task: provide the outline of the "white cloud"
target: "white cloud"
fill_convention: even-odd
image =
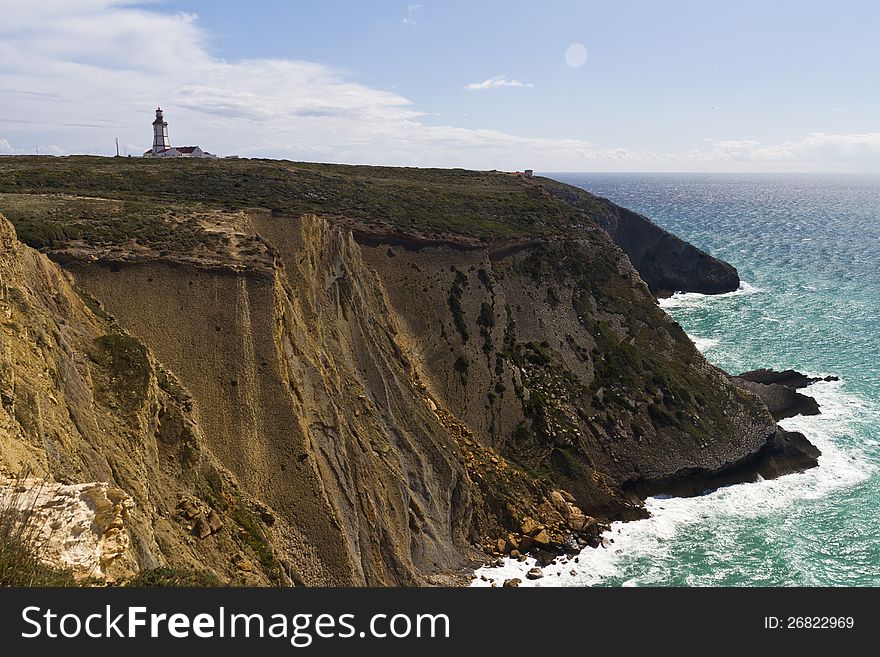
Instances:
[[[490,90],[491,89],[515,87],[533,87],[533,83],[526,83],[516,79],[509,79],[504,75],[500,75],[478,82],[466,84],[465,89],[472,91]]]
[[[129,153],[140,154],[150,145],[153,111],[158,103],[166,110],[171,141],[179,145],[196,144],[220,154],[373,164],[543,170],[681,170],[731,168],[873,168],[880,171],[880,133],[840,134],[816,133],[791,142],[768,144],[747,140],[708,140],[691,153],[664,153],[596,144],[583,139],[556,139],[514,135],[495,130],[427,124],[425,113],[402,94],[363,85],[339,70],[312,62],[284,59],[251,59],[231,62],[211,55],[205,44],[210,40],[193,14],[168,14],[129,0],[49,0],[27,3],[0,0],[0,153],[78,153],[114,154],[117,136]],[[473,84],[474,89],[528,86],[525,82],[500,76]]]
[[[407,14],[403,19],[402,22],[408,25],[416,25],[416,15],[418,10],[422,8],[421,4],[408,5]]]

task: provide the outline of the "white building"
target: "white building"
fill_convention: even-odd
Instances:
[[[156,109],[156,117],[153,123],[153,144],[151,149],[144,152],[143,157],[183,157],[217,159],[216,155],[204,151],[198,146],[171,147],[168,133],[168,123],[164,119],[164,114],[160,107]]]

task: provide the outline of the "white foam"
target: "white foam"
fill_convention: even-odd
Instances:
[[[692,293],[676,292],[670,297],[663,299],[659,299],[659,304],[661,308],[671,308],[688,307],[701,304],[708,301],[722,301],[741,296],[755,294],[761,292],[762,290],[742,280],[737,290],[721,294],[710,295],[699,293]]]
[[[704,338],[689,336],[698,350],[703,353],[719,344],[720,340],[715,338]]]
[[[605,535],[606,547],[588,548],[579,554],[579,564],[572,561],[544,568],[545,577],[537,580],[527,580],[525,574],[536,565],[534,558],[521,563],[506,558],[503,566],[481,568],[476,575],[494,579],[499,587],[505,579],[519,577],[523,586],[590,586],[624,578],[624,586],[668,583],[670,568],[677,563],[670,546],[680,534],[699,525],[712,533],[717,545],[723,545],[735,538],[725,535],[726,529],[738,519],[764,517],[785,509],[800,500],[820,499],[835,490],[856,485],[869,477],[874,469],[855,445],[842,446],[857,425],[876,426],[880,423],[880,410],[847,393],[844,381],[815,383],[808,390],[820,405],[823,414],[816,416],[798,416],[780,422],[786,429],[800,431],[823,452],[817,468],[771,480],[726,487],[702,496],[686,498],[650,498],[644,503],[652,517],[627,523],[615,522]],[[490,586],[491,582],[476,579],[473,586]],[[726,558],[722,551],[718,559]]]

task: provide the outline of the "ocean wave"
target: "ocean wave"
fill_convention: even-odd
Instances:
[[[734,561],[739,532],[757,519],[782,513],[800,501],[821,499],[836,490],[857,485],[872,475],[875,469],[857,446],[845,443],[858,427],[868,424],[876,426],[880,418],[880,409],[846,392],[845,381],[817,382],[809,387],[809,394],[815,397],[823,411],[820,415],[789,418],[780,423],[786,429],[801,432],[822,451],[818,467],[802,473],[721,488],[702,496],[686,498],[652,497],[644,501],[650,518],[629,522],[615,522],[604,536],[604,546],[595,549],[587,548],[578,555],[578,561],[561,559],[543,569],[544,578],[528,581],[524,575],[537,564],[531,557],[522,563],[506,558],[502,567],[484,567],[477,571],[473,586],[491,586],[492,582],[478,578],[485,577],[500,586],[506,578],[520,577],[523,586],[585,586],[615,584],[626,586],[659,585],[669,582],[671,570],[679,563],[674,551],[675,539],[685,531],[710,531],[713,544],[732,546],[729,554],[720,549],[714,556],[715,573],[693,580],[693,584],[706,585],[741,566]]]
[[[720,342],[720,340],[715,338],[702,338],[688,335],[698,350],[703,353],[712,348],[717,346]]]
[[[741,296],[755,294],[761,292],[762,290],[742,280],[738,289],[727,293],[711,295],[691,292],[686,293],[682,292],[676,292],[670,297],[658,300],[660,307],[665,309],[692,306],[701,304],[708,301],[721,301]]]

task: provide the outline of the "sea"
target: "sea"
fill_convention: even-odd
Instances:
[[[815,376],[837,375],[840,381],[815,383],[802,391],[820,402],[821,415],[786,419],[781,426],[804,433],[823,452],[816,469],[775,479],[726,487],[691,498],[656,497],[646,500],[649,519],[613,524],[601,547],[584,549],[578,556],[543,568],[543,578],[529,581],[524,574],[536,565],[533,559],[477,570],[474,586],[501,586],[505,579],[519,577],[525,586],[880,586],[880,176],[830,174],[567,174],[544,174],[592,192],[645,215],[659,225],[738,268],[742,282],[739,290],[724,295],[677,294],[660,305],[680,324],[709,361],[733,374],[761,367],[790,368]]]

